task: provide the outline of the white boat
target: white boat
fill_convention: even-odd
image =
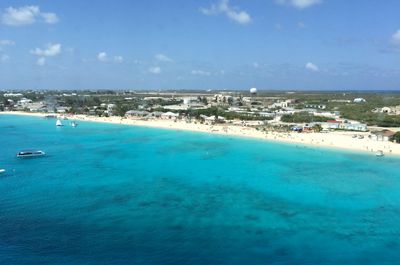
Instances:
[[[381,150],[379,150],[376,152],[376,156],[379,157],[383,157],[384,155],[383,151]]]
[[[44,152],[40,150],[24,150],[19,152],[18,152],[16,156],[19,158],[27,158],[36,157],[40,157],[45,155],[45,152]]]
[[[0,174],[6,172],[6,170],[4,169],[0,169]]]
[[[57,119],[56,124],[56,126],[63,126],[63,125],[60,119]]]
[[[72,127],[77,127],[79,125],[77,123],[73,121],[71,124]]]

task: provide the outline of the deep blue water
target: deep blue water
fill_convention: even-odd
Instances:
[[[82,122],[76,127],[55,128],[55,120],[0,115],[0,167],[8,171],[0,176],[0,264],[188,264],[400,264],[400,186],[399,159],[386,157],[382,159],[366,154],[307,148],[261,141],[178,131]],[[48,157],[22,160],[15,158],[17,150],[36,147],[47,152]]]

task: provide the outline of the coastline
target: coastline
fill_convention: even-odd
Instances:
[[[338,132],[320,133],[300,133],[292,132],[286,133],[269,131],[265,132],[259,131],[254,128],[227,124],[208,125],[197,123],[188,123],[184,121],[163,120],[161,119],[143,120],[119,117],[115,116],[109,117],[99,117],[84,115],[65,115],[71,120],[107,123],[125,125],[146,127],[167,129],[198,132],[222,135],[250,138],[274,142],[278,142],[312,147],[317,148],[322,148],[337,149],[367,153],[374,155],[378,150],[382,150],[385,155],[391,155],[400,156],[400,144],[390,142],[376,141],[367,138],[368,132],[346,132],[342,131]],[[16,115],[27,116],[44,117],[49,114],[39,113],[17,112],[0,112],[0,115]],[[363,135],[365,139],[352,138],[353,134]]]

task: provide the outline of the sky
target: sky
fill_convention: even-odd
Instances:
[[[36,1],[14,0],[1,0],[0,5],[0,89],[242,89],[256,87],[261,90],[400,90],[400,0],[181,0],[148,0],[144,1],[116,0],[79,1],[75,0],[40,0]]]

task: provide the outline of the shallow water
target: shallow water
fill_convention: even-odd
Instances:
[[[8,171],[0,176],[0,264],[326,264],[397,264],[400,257],[400,174],[398,170],[400,159],[386,157],[382,159],[367,154],[308,148],[246,139],[178,131],[82,122],[75,128],[68,126],[56,129],[54,120],[30,117],[2,116],[0,118],[0,167]],[[49,156],[35,159],[16,159],[15,152],[28,148],[43,149]]]

